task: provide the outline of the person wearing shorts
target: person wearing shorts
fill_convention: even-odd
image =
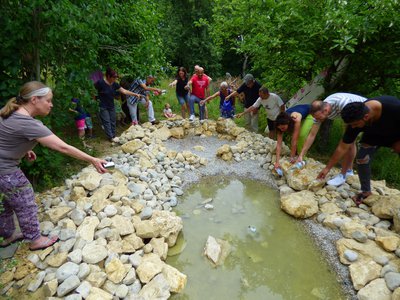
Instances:
[[[175,80],[168,85],[171,86],[176,86],[176,95],[178,102],[181,107],[181,112],[182,118],[186,118],[186,111],[188,112],[190,111],[189,104],[189,92],[185,87],[187,84],[189,80],[187,72],[185,68],[184,67],[180,67],[177,72]]]
[[[85,131],[87,128],[88,132],[88,136],[90,139],[93,135],[93,126],[90,114],[85,110],[81,104],[79,99],[75,98],[72,98],[71,101],[72,107],[69,108],[69,111],[73,112],[75,115],[74,120],[75,118],[75,124],[78,131],[78,135],[80,139],[84,139],[85,135]]]
[[[276,128],[275,121],[280,112],[285,111],[285,106],[283,101],[278,95],[274,93],[270,93],[266,87],[262,86],[259,90],[259,97],[253,105],[249,107],[243,112],[237,115],[238,118],[245,114],[253,112],[258,110],[260,106],[263,106],[266,112],[267,116],[267,123],[269,131],[269,138],[275,139],[276,135]]]

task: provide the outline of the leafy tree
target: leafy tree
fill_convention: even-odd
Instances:
[[[94,93],[93,83],[89,78],[91,73],[97,70],[104,70],[108,66],[115,68],[119,73],[140,76],[151,73],[159,73],[165,62],[162,44],[158,29],[161,15],[157,10],[157,0],[120,1],[112,0],[30,0],[9,1],[1,0],[2,17],[0,23],[2,27],[0,61],[0,98],[3,103],[17,94],[20,86],[26,81],[39,80],[49,84],[54,90],[54,110],[44,121],[56,134],[63,134],[68,127],[73,128],[73,120],[67,112],[71,97],[79,97],[85,106],[95,106],[91,100]],[[59,167],[65,163],[66,158],[57,153],[52,155],[52,160],[47,156],[28,169],[31,175],[40,178],[53,178],[52,175],[60,174]],[[37,151],[47,154],[45,149],[36,148]]]
[[[272,1],[264,1],[250,0],[245,2],[237,0],[215,0],[212,28],[213,36],[221,47],[226,40],[236,36],[243,36],[243,42],[238,44],[237,52],[249,54],[252,65],[252,71],[261,75],[266,82],[276,90],[288,91],[292,94],[321,71],[327,68],[332,76],[336,76],[334,81],[331,77],[327,78],[326,87],[328,92],[340,90],[353,91],[368,95],[373,93],[377,90],[382,93],[396,94],[399,90],[399,58],[395,53],[399,53],[399,2],[394,0],[346,1],[329,0],[321,1],[304,0]],[[337,69],[340,61],[345,61],[347,66],[342,77],[337,77]]]
[[[219,49],[216,48],[210,34],[210,30],[208,23],[212,16],[212,7],[214,4],[214,0],[205,0],[201,1],[189,0],[183,0],[169,1],[161,1],[163,3],[162,8],[164,12],[164,18],[160,24],[160,30],[166,50],[167,60],[174,66],[183,66],[191,71],[194,65],[198,64],[205,67],[207,74],[217,75],[221,72],[220,57]]]

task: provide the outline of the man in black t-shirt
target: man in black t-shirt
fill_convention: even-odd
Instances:
[[[255,103],[259,96],[259,91],[262,85],[257,81],[255,80],[252,74],[246,74],[243,79],[243,83],[237,90],[233,92],[224,99],[227,100],[232,97],[236,96],[243,92],[245,96],[244,105],[245,109],[250,107]],[[258,109],[251,112],[252,113],[245,114],[245,118],[246,123],[245,127],[249,130],[256,132],[258,131]]]
[[[361,185],[361,192],[353,198],[354,202],[358,205],[367,197],[371,194],[371,189],[370,180],[371,174],[370,163],[373,155],[380,146],[392,148],[395,153],[400,153],[400,133],[398,119],[400,115],[400,100],[392,96],[378,96],[363,102],[356,102],[348,104],[342,110],[341,115],[344,122],[348,125],[342,139],[333,155],[327,165],[317,177],[323,179],[329,171],[343,155],[361,132],[363,133],[356,159],[358,167],[358,174]]]

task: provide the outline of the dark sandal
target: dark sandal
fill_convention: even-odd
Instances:
[[[364,199],[365,199],[369,196],[371,195],[366,195],[362,192],[357,194],[353,197],[352,198],[353,201],[357,207],[361,204],[362,204]]]
[[[43,250],[53,245],[60,240],[58,236],[54,236],[56,237],[48,238],[38,246],[34,248],[29,247],[29,250],[33,251],[42,250]]]

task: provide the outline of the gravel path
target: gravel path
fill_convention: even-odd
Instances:
[[[202,157],[207,158],[208,162],[207,166],[199,168],[194,171],[187,171],[181,175],[185,187],[198,181],[205,176],[222,175],[248,178],[262,181],[274,188],[278,188],[271,173],[264,170],[260,167],[260,162],[250,160],[239,162],[233,162],[229,163],[217,158],[215,154],[218,148],[225,144],[233,145],[236,143],[231,141],[221,140],[215,137],[205,137],[194,136],[179,140],[175,139],[170,139],[165,142],[166,148],[177,151],[189,151]],[[319,247],[331,268],[337,275],[338,282],[343,286],[344,291],[349,299],[357,299],[356,294],[351,281],[348,268],[340,263],[335,244],[336,241],[342,237],[340,231],[334,231],[323,226],[314,220],[308,219],[309,220],[299,221],[299,225],[310,235],[317,247]],[[193,148],[200,145],[204,147],[204,151],[199,151]]]

